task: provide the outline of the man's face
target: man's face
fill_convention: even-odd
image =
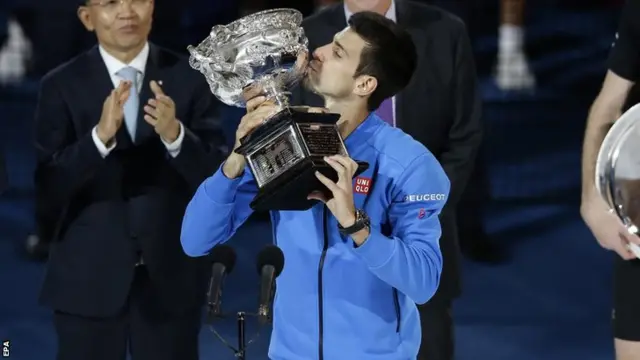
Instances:
[[[354,78],[355,72],[360,62],[360,56],[366,44],[360,36],[348,27],[336,34],[332,42],[319,48],[314,51],[306,81],[306,85],[309,89],[318,94],[323,96],[335,98],[346,98],[352,96],[358,84],[362,79]]]
[[[111,47],[120,51],[126,51],[138,47],[146,42],[151,29],[153,11],[154,5],[153,0],[89,0],[88,4],[79,8],[78,14],[81,20],[87,29],[95,32],[100,43],[106,46]]]

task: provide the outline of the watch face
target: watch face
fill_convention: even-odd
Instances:
[[[359,209],[358,208],[356,218],[356,222],[355,226],[357,226],[358,230],[356,231],[362,230],[362,229],[370,226],[370,220],[368,216],[363,210]]]

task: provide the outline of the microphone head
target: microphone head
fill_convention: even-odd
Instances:
[[[231,273],[235,265],[236,259],[236,254],[235,250],[231,247],[226,245],[217,245],[212,249],[211,256],[212,263],[220,263],[225,266],[226,274]]]
[[[262,268],[267,265],[273,266],[275,270],[275,277],[279,276],[284,266],[284,255],[281,249],[274,245],[269,245],[262,249],[258,255],[257,260],[257,268],[259,275],[262,271]]]

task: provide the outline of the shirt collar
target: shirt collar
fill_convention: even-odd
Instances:
[[[385,17],[395,22],[397,22],[395,0],[392,0],[391,4],[389,8],[385,14]],[[344,5],[344,10],[347,22],[348,22],[349,19],[353,14],[348,8],[345,2]]]
[[[132,67],[139,71],[143,75],[145,72],[146,64],[148,59],[150,50],[147,42],[138,55],[128,64],[122,62],[111,55],[101,46],[99,46],[99,51],[102,58],[106,66],[108,71],[111,76],[115,75],[122,69],[126,67]]]

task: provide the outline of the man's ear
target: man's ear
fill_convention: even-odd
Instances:
[[[375,77],[363,75],[356,80],[354,92],[357,95],[362,97],[370,95],[374,92],[377,87],[377,80]]]
[[[94,31],[95,27],[92,20],[89,8],[86,6],[80,6],[77,11],[77,15],[80,20],[84,26],[88,31]]]

